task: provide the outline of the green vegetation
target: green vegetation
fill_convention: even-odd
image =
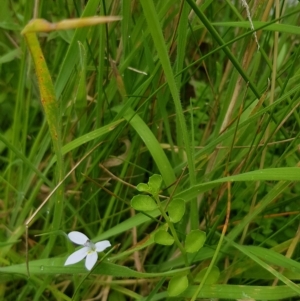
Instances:
[[[1,70],[0,111],[0,300],[184,300],[213,299],[296,300],[300,293],[299,237],[300,193],[299,143],[300,51],[299,4],[295,1],[193,1],[150,0],[132,1],[107,1],[103,0],[67,1],[2,0],[0,14],[0,66]],[[109,240],[103,244],[96,263],[90,271],[85,268],[84,260],[74,264],[64,265],[69,255],[81,248],[88,248],[87,259],[97,254],[94,243]],[[92,241],[75,247],[66,234],[77,230],[86,235],[74,234],[76,242],[89,237]],[[115,16],[115,18],[87,18],[92,16]]]

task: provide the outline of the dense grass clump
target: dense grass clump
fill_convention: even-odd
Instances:
[[[1,300],[194,300],[202,299],[295,300],[300,295],[299,230],[299,108],[300,82],[299,20],[300,6],[297,1],[160,1],[152,0],[130,1],[30,1],[2,1],[0,14],[1,70],[0,113],[0,206],[0,258]],[[70,255],[80,249],[86,251],[79,257]]]

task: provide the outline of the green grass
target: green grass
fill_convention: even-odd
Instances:
[[[300,294],[299,235],[299,123],[299,66],[299,19],[300,5],[292,1],[279,1],[279,7],[267,6],[268,1],[258,3],[248,2],[259,45],[255,41],[246,12],[240,1],[169,1],[142,0],[138,1],[12,1],[4,0],[0,12],[0,66],[1,70],[0,109],[0,300],[181,300],[214,299],[296,300]],[[63,266],[67,258],[76,249],[66,235],[71,231],[81,231],[95,242],[108,239],[113,247],[99,254],[99,261],[91,272],[86,269],[83,260],[73,265]],[[20,34],[34,15],[52,22],[98,15],[121,16],[122,20],[96,25],[57,31]],[[41,50],[45,58],[45,64],[41,62]],[[131,203],[132,197],[142,194]]]

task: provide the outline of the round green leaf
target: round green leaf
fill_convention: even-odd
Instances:
[[[198,251],[203,245],[206,239],[206,233],[200,230],[192,230],[186,237],[185,244],[185,248],[186,252],[190,253],[194,253]]]
[[[138,191],[143,192],[149,192],[150,190],[149,186],[147,185],[149,184],[141,183],[136,186],[138,187],[136,187]]]
[[[154,195],[159,193],[162,182],[162,178],[161,175],[155,174],[149,178],[148,185],[152,194],[154,194]]]
[[[174,239],[168,232],[163,230],[158,230],[154,235],[154,241],[159,244],[164,245],[172,245],[174,243]]]
[[[157,208],[157,204],[156,203],[150,196],[146,195],[137,195],[133,197],[131,201],[131,205],[135,210],[142,211],[151,211]]]
[[[213,266],[205,281],[205,284],[214,284],[217,282],[220,275],[220,271],[218,267],[217,266]],[[196,275],[195,280],[197,282],[201,282],[203,279],[206,273],[207,273],[208,267],[207,267],[202,270]]]
[[[185,202],[183,199],[179,199],[173,199],[170,203],[167,209],[168,211],[169,217],[171,222],[175,223],[179,222],[182,218],[185,212]]]
[[[188,286],[188,279],[186,275],[177,275],[179,276],[174,276],[170,281],[168,287],[168,292],[169,296],[174,297],[172,296],[177,296],[186,290]]]

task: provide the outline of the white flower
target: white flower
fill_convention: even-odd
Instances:
[[[86,257],[85,265],[88,270],[91,270],[97,261],[98,257],[98,256],[97,252],[101,252],[105,250],[107,248],[111,246],[110,242],[107,240],[98,242],[94,244],[94,243],[90,241],[88,237],[84,234],[80,232],[76,231],[73,231],[68,234],[69,239],[73,242],[79,245],[83,245],[83,248],[80,249],[71,254],[67,259],[64,265],[68,265],[76,263],[80,261]]]

